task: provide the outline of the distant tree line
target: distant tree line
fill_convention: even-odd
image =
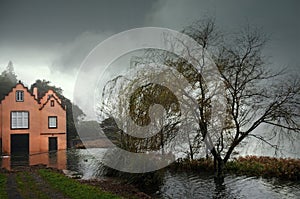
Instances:
[[[5,95],[8,94],[11,89],[16,85],[17,81],[17,77],[15,73],[14,74],[14,70],[12,62],[10,61],[7,66],[5,70],[1,73],[0,78],[0,100],[4,99]]]

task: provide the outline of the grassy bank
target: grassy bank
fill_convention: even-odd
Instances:
[[[225,169],[229,173],[245,175],[253,176],[274,177],[287,180],[300,180],[300,159],[288,159],[267,157],[249,156],[244,157],[240,157],[231,161],[227,162]],[[189,170],[201,172],[205,171],[208,172],[213,172],[214,165],[212,159],[201,159],[192,161],[186,160],[182,160],[175,163],[170,166],[171,169],[180,170]]]
[[[13,198],[18,198],[29,199],[33,198],[42,199],[61,198],[80,199],[84,198],[95,199],[106,199],[123,198],[138,199],[136,198],[146,199],[150,198],[150,196],[140,191],[136,186],[127,183],[123,180],[118,178],[109,178],[89,180],[72,179],[64,175],[62,171],[52,168],[48,168],[43,165],[37,165],[39,166],[25,167],[21,167],[16,170],[9,171],[5,170],[0,170],[0,199]]]
[[[107,199],[116,198],[114,199],[121,198],[117,196],[106,192],[104,192],[97,188],[89,185],[83,184],[73,179],[71,179],[61,174],[54,172],[51,171],[47,169],[41,169],[37,171],[42,177],[42,178],[50,184],[54,189],[58,190],[68,197],[75,199],[89,198],[91,199],[95,198],[100,199]]]
[[[18,172],[16,176],[16,178],[17,186],[24,199],[31,199],[33,196],[40,199],[50,199],[50,197],[40,189],[38,189],[39,186],[35,181],[33,177],[30,173],[25,171],[26,172]]]
[[[64,198],[80,199],[84,198],[95,199],[113,199],[122,198],[121,196],[105,191],[98,187],[88,184],[82,183],[77,180],[72,179],[67,177],[58,170],[39,168],[26,168],[15,171],[6,171],[4,170],[0,171],[0,199],[13,198],[17,198],[30,199],[34,198],[39,199]]]
[[[8,198],[6,191],[7,176],[4,174],[0,173],[0,197],[1,199],[5,199]]]
[[[268,177],[276,177],[281,179],[294,180],[300,180],[300,159],[288,159],[278,158],[266,157],[248,156],[245,157],[240,157],[233,161],[229,162],[226,166],[226,168],[229,172],[241,174]]]

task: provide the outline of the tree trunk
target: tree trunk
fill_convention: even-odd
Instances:
[[[214,180],[216,184],[223,184],[224,182],[224,167],[225,165],[223,159],[220,157],[214,157]]]
[[[191,145],[192,144],[189,145],[190,151],[190,159],[193,160],[194,160],[194,156],[193,149]]]
[[[161,151],[162,155],[165,155],[164,146],[164,136],[162,132],[160,134],[160,139]]]

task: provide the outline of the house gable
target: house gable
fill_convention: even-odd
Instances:
[[[20,82],[16,84],[5,96],[0,102],[1,105],[10,95],[15,95],[15,91],[17,90],[21,90],[25,92],[24,93],[26,92],[30,97],[29,99],[31,98],[32,99],[38,103],[39,105],[40,103],[35,97],[24,84],[20,81],[18,81]]]
[[[51,88],[50,90],[48,90],[40,100],[40,101],[41,104],[45,104],[49,98],[49,96],[54,96],[61,105],[61,100],[57,95]]]
[[[42,110],[45,106],[50,105],[51,107],[51,103],[54,102],[54,106],[56,107],[57,106],[61,108],[65,111],[67,109],[61,104],[61,100],[55,95],[55,92],[54,94],[50,94],[47,96],[47,100],[43,103],[39,110]]]

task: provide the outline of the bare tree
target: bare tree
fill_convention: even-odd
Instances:
[[[188,27],[186,32],[207,49],[212,48],[211,52],[225,86],[226,105],[227,109],[224,113],[226,117],[222,131],[220,131],[211,149],[211,153],[214,158],[216,179],[222,182],[224,178],[224,167],[227,162],[234,151],[246,138],[251,136],[265,143],[274,148],[279,149],[279,145],[271,142],[269,137],[274,137],[277,133],[281,133],[288,137],[293,132],[299,133],[299,117],[300,109],[299,105],[300,83],[298,79],[294,78],[287,78],[282,71],[275,73],[268,69],[268,64],[263,55],[263,49],[266,43],[266,38],[259,29],[248,26],[240,32],[236,34],[230,35],[231,39],[226,39],[216,43],[212,42],[216,36],[214,32],[215,27],[213,21],[210,20],[205,23],[198,23],[194,26]],[[206,117],[200,117],[200,122],[199,126],[203,136],[206,135],[209,123],[205,122]],[[254,131],[263,125],[268,125],[274,128],[267,134],[261,134]],[[206,106],[206,103],[199,103],[201,113],[201,106]],[[205,97],[205,92],[201,94]],[[209,46],[210,43],[214,45]]]
[[[230,137],[230,141],[227,148],[213,149],[212,153],[217,159],[217,173],[222,177],[223,166],[229,159],[232,153],[239,144],[247,137],[251,136],[264,142],[270,146],[279,149],[279,145],[272,143],[266,134],[261,134],[254,132],[257,128],[263,125],[267,125],[273,127],[268,136],[274,137],[278,133],[283,133],[288,137],[291,131],[298,133],[300,129],[299,118],[299,105],[300,83],[296,78],[287,78],[282,71],[275,73],[269,69],[262,52],[266,39],[260,30],[248,26],[235,37],[231,44],[221,45],[219,53],[214,58],[226,87],[227,107],[228,105],[227,117],[231,122],[224,128],[223,133]],[[224,146],[225,139],[220,139],[220,144]]]
[[[197,86],[200,91],[197,97],[198,107],[198,113],[197,117],[198,121],[199,132],[204,140],[209,144],[210,151],[214,159],[215,171],[215,177],[217,181],[223,182],[224,178],[224,167],[230,158],[235,149],[248,137],[253,137],[261,141],[278,150],[280,149],[280,143],[274,144],[270,139],[281,133],[285,137],[290,137],[295,133],[299,133],[300,127],[300,105],[299,101],[300,95],[300,82],[297,78],[287,77],[283,71],[273,72],[263,54],[263,50],[267,41],[267,37],[257,28],[253,28],[249,25],[244,28],[238,33],[227,35],[222,35],[217,29],[213,19],[207,19],[209,20],[199,21],[186,28],[183,32],[189,35],[201,45],[203,49],[210,52],[221,76],[221,80],[225,87],[226,111],[224,111],[225,120],[222,129],[214,135],[210,132],[211,126],[215,125],[211,119],[211,101],[213,94],[208,88],[202,76],[201,71],[197,70],[186,61],[181,59],[174,59],[174,57],[160,54],[158,57],[165,59],[165,63],[171,67],[175,67],[177,71],[183,74],[192,84]],[[256,132],[257,128],[264,126],[270,126],[268,134],[264,133]],[[212,140],[205,140],[208,134],[216,138]],[[152,52],[151,56],[155,57]]]

